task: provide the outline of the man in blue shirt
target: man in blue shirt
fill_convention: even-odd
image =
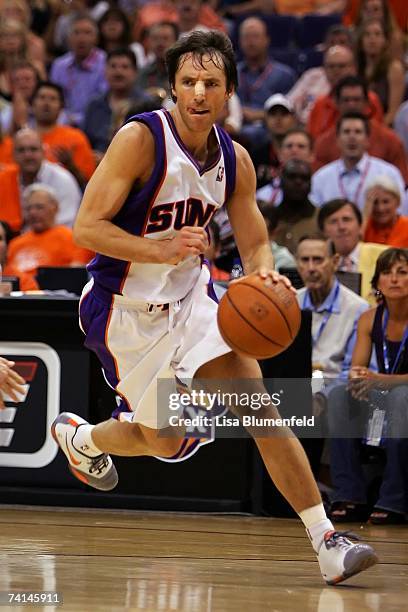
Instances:
[[[362,114],[356,111],[348,111],[342,115],[337,124],[337,142],[341,154],[340,158],[322,167],[313,175],[311,198],[315,205],[321,207],[325,202],[338,198],[343,198],[356,204],[361,211],[364,209],[367,187],[377,175],[385,175],[390,177],[398,184],[401,197],[401,212],[405,213],[406,206],[405,197],[405,186],[403,178],[399,170],[394,165],[368,154],[370,128],[367,118]]]
[[[104,93],[92,99],[86,109],[83,129],[89,139],[98,160],[103,155],[116,131],[120,128],[130,107],[140,101],[151,100],[143,90],[134,86],[137,76],[137,63],[133,51],[125,48],[109,52],[106,63],[106,79],[109,89]]]
[[[85,110],[91,98],[107,90],[107,85],[105,79],[105,52],[96,47],[98,33],[96,23],[86,14],[79,14],[72,22],[69,39],[70,51],[53,62],[50,74],[50,80],[58,84],[63,88],[66,107],[70,123],[75,126],[81,127]]]
[[[343,285],[336,279],[336,272],[339,262],[339,255],[335,253],[332,243],[318,234],[314,235],[310,234],[302,237],[298,243],[296,255],[298,271],[305,286],[297,292],[300,308],[312,311],[312,366],[314,371],[318,371],[322,373],[326,387],[325,395],[337,379],[346,380],[351,364],[351,358],[356,338],[357,323],[361,313],[368,309],[369,305],[365,300]],[[324,397],[319,396],[316,401],[324,404]]]
[[[277,93],[285,94],[291,89],[296,81],[296,75],[292,68],[273,60],[269,56],[270,39],[268,35],[266,23],[258,17],[249,17],[242,22],[239,32],[239,42],[243,57],[243,61],[238,64],[239,87],[238,85],[237,92],[243,107],[244,120],[246,124],[261,123],[264,118],[264,104],[271,95]]]

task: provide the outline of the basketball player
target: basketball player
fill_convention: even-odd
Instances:
[[[111,490],[117,483],[117,473],[109,455],[136,456],[146,455],[177,459],[189,452],[189,442],[181,436],[164,437],[157,399],[157,379],[172,376],[181,380],[202,379],[261,379],[260,368],[255,360],[233,353],[221,338],[216,321],[217,305],[208,294],[209,274],[201,258],[208,245],[206,227],[217,209],[226,204],[245,272],[258,274],[266,282],[277,282],[281,277],[275,272],[266,228],[255,201],[256,174],[247,152],[213,123],[237,85],[237,75],[231,43],[224,34],[212,32],[195,32],[182,38],[169,49],[166,57],[172,94],[176,106],[170,113],[162,110],[133,117],[117,134],[87,187],[74,230],[77,243],[99,253],[89,266],[93,278],[84,290],[80,307],[81,326],[86,335],[85,345],[99,355],[107,381],[116,391],[121,400],[111,419],[94,426],[72,413],[62,413],[53,424],[53,435],[68,459],[71,471],[77,478],[100,490]],[[354,544],[342,534],[335,531],[326,516],[318,489],[299,441],[289,432],[285,435],[255,439],[273,481],[302,519],[319,561],[324,579],[331,584],[339,582],[375,563],[377,559],[372,548],[364,544]]]

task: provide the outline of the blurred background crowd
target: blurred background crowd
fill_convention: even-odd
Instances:
[[[401,247],[408,246],[407,194],[408,99],[407,52],[408,4],[403,0],[177,0],[0,0],[0,219],[11,248],[2,255],[3,273],[19,274],[22,288],[34,287],[37,266],[83,264],[91,254],[77,250],[72,261],[62,261],[60,250],[52,248],[59,231],[69,236],[83,190],[118,128],[133,114],[172,106],[164,61],[166,50],[181,36],[194,30],[219,29],[229,34],[236,50],[240,86],[219,117],[219,124],[250,151],[258,177],[257,199],[268,225],[278,265],[281,257],[285,267],[295,266],[296,242],[303,233],[318,230],[318,209],[327,202],[340,197],[356,204],[361,214],[359,241]],[[227,279],[238,256],[225,212],[220,212],[212,225],[215,278]],[[357,262],[341,264],[357,271]],[[343,221],[336,232],[344,238]]]
[[[313,312],[313,369],[325,378],[348,377],[353,366],[368,368],[371,364],[354,353],[358,320],[370,305],[394,303],[397,288],[405,322],[408,293],[408,204],[408,0],[63,0],[0,0],[0,262],[4,275],[18,278],[22,291],[38,289],[38,268],[85,265],[94,254],[73,244],[72,227],[85,187],[119,127],[132,115],[172,106],[164,59],[166,50],[181,36],[194,30],[218,29],[230,35],[237,57],[239,86],[219,116],[219,124],[249,151],[257,173],[257,202],[266,220],[277,268],[289,275],[298,289],[300,306]],[[388,446],[388,468],[372,520],[401,523],[408,508],[407,444],[404,439]],[[332,482],[337,490],[335,520],[364,516],[368,510],[362,477],[347,489],[351,474],[357,474],[356,449],[332,443]],[[220,210],[210,224],[213,279],[225,282],[243,272],[226,211]],[[372,368],[379,376],[408,373],[404,336],[389,347],[395,358],[388,371],[381,359]],[[328,388],[314,397],[315,414],[327,409]],[[406,406],[406,396],[396,402]]]

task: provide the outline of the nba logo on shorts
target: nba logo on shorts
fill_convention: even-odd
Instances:
[[[216,181],[221,182],[223,180],[224,172],[224,168],[223,166],[219,166],[217,176]]]

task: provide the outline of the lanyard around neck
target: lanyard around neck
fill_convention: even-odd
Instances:
[[[334,309],[334,306],[337,300],[339,294],[340,286],[339,282],[337,281],[336,288],[332,299],[326,311],[317,333],[314,337],[312,334],[312,343],[314,347],[316,345],[323,332]],[[305,309],[306,300],[307,294],[305,294],[303,304],[303,309]]]
[[[388,374],[393,374],[396,370],[405,347],[406,342],[408,338],[408,325],[406,325],[402,339],[399,347],[398,352],[393,363],[392,368],[390,366],[388,351],[388,348],[386,340],[386,329],[388,322],[389,318],[389,314],[388,309],[384,308],[384,312],[382,328],[382,336],[383,354],[385,373]]]
[[[361,177],[353,197],[351,197],[351,194],[346,194],[343,182],[343,178],[340,171],[338,175],[338,183],[341,194],[344,199],[348,199],[358,205],[358,200],[365,181],[369,170],[370,164],[370,159],[368,159],[362,172]]]

